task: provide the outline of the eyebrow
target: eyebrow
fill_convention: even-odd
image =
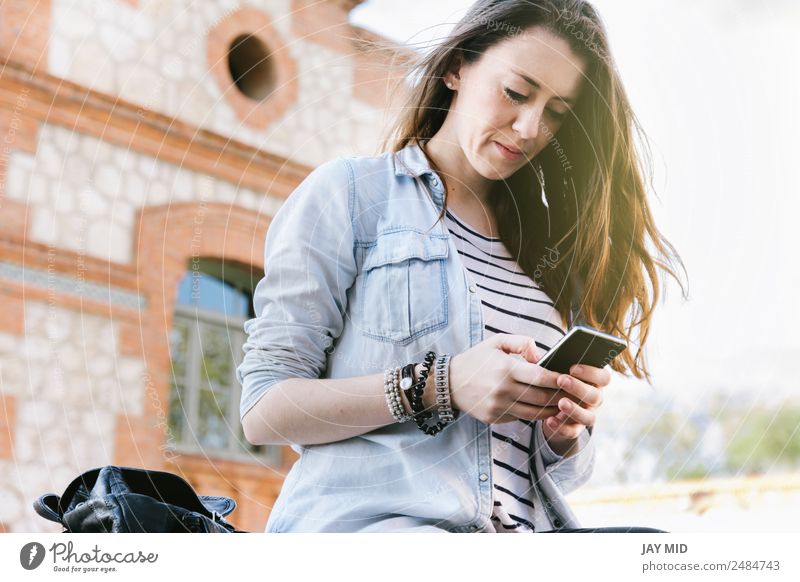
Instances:
[[[541,90],[541,85],[537,81],[522,73],[516,70],[512,69],[513,72],[523,78],[524,80],[535,88]],[[555,96],[555,98],[564,102],[570,105],[575,105],[575,99],[568,97]]]

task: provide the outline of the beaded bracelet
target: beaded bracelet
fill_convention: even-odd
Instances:
[[[423,364],[423,368],[419,378],[412,386],[405,390],[406,396],[411,406],[415,421],[422,431],[422,424],[426,420],[432,417],[432,413],[425,410],[422,398],[423,392],[427,382],[427,378],[430,367],[436,355],[434,352],[430,351],[426,354]]]
[[[438,380],[437,385],[437,401],[440,405],[438,409],[440,418],[434,425],[430,426],[425,423],[433,414],[425,411],[422,396],[430,367],[436,357],[435,352],[429,351],[426,355],[419,382],[414,387],[413,392],[412,409],[415,414],[415,420],[420,430],[431,436],[435,436],[448,424],[454,420],[453,413],[450,403],[449,390],[449,364],[450,356],[446,354],[440,357],[437,363]]]
[[[390,401],[390,409],[394,418],[398,422],[405,422],[409,420],[413,420],[413,416],[406,413],[406,411],[399,394],[399,366],[388,370],[389,373],[387,385],[387,397]]]
[[[401,399],[399,391],[400,381],[399,382],[400,367],[386,369],[384,375],[385,393],[388,407],[394,419],[400,423],[414,419],[413,415],[407,414]]]
[[[434,425],[430,427],[424,427],[425,433],[435,436],[439,432],[447,425],[454,421],[454,416],[450,401],[449,380],[449,366],[450,356],[446,354],[437,359],[436,370],[436,399],[438,406],[437,410],[440,420]]]
[[[402,368],[398,367],[395,370],[395,374],[393,386],[393,394],[397,408],[401,411],[400,422],[406,422],[414,419],[413,414],[407,412],[401,396],[400,390],[402,379]]]

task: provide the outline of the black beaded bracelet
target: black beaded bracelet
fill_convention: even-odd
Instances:
[[[418,426],[423,422],[431,417],[432,413],[424,410],[424,404],[422,398],[423,393],[427,380],[428,373],[433,362],[436,356],[434,352],[430,351],[426,355],[423,364],[423,369],[418,380],[409,388],[404,391],[411,406],[414,418]]]
[[[441,420],[437,421],[434,425],[430,426],[424,423],[433,416],[433,412],[425,411],[422,397],[424,389],[426,385],[428,374],[433,363],[436,358],[436,354],[430,350],[426,355],[419,381],[412,387],[410,400],[415,420],[419,429],[430,436],[436,436],[449,422]]]

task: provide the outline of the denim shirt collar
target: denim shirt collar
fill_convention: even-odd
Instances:
[[[409,142],[406,146],[396,152],[394,156],[394,169],[396,175],[406,175],[416,177],[426,173],[434,173],[425,154],[417,142]]]
[[[393,154],[393,158],[395,175],[400,176],[404,175],[416,178],[423,178],[426,184],[431,191],[432,199],[439,210],[443,205],[443,186],[440,178],[431,167],[428,159],[421,147],[417,142],[411,142]]]

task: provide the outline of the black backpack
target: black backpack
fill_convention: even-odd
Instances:
[[[198,496],[189,483],[180,476],[167,472],[109,465],[84,472],[70,483],[61,497],[51,493],[40,496],[33,504],[35,511],[44,518],[62,524],[62,532],[125,533],[247,533],[237,529],[223,518],[236,509],[236,501],[226,496]]]

